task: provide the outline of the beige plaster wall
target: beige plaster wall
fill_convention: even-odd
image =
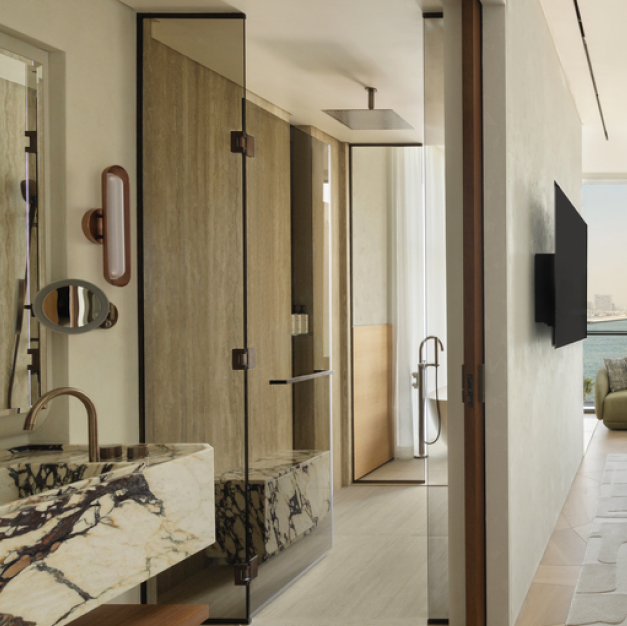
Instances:
[[[514,624],[582,457],[582,343],[554,349],[549,327],[534,322],[534,254],[554,252],[554,180],[559,183],[576,207],[581,208],[582,128],[539,0],[484,7],[485,232],[486,414],[486,467],[488,567],[488,625]]]
[[[390,210],[389,169],[389,148],[381,147],[355,147],[352,151],[352,228],[353,326],[370,326],[387,324],[391,322],[390,309],[390,245],[389,214]]]
[[[101,206],[100,177],[103,168],[113,164],[123,165],[130,174],[133,216],[136,179],[135,168],[135,12],[116,0],[85,2],[81,0],[20,0],[0,0],[0,29],[49,52],[50,66],[48,80],[49,185],[46,221],[49,260],[47,281],[69,277],[86,279],[101,287],[119,310],[119,322],[115,328],[72,337],[57,335],[51,338],[53,365],[49,386],[70,385],[82,389],[94,399],[99,415],[100,436],[102,443],[138,441],[137,299],[135,243],[133,247],[132,281],[126,288],[116,288],[103,281],[102,249],[87,241],[81,230],[81,218],[86,209]],[[84,442],[87,438],[85,410],[75,401],[56,400],[51,406],[52,416],[33,437],[38,440]],[[133,218],[133,243],[136,225]]]
[[[81,0],[0,0],[0,30],[49,52],[46,95],[47,157],[45,218],[47,254],[47,282],[69,277],[86,279],[101,287],[119,309],[119,322],[115,328],[72,337],[50,333],[51,369],[48,376],[48,388],[69,385],[82,389],[92,397],[98,410],[101,443],[129,443],[138,441],[137,283],[135,237],[136,142],[135,105],[135,12],[116,0],[88,2]],[[131,283],[122,289],[104,282],[101,249],[87,241],[81,231],[81,219],[85,210],[101,206],[100,176],[103,169],[112,164],[122,165],[129,173],[131,184],[133,251]],[[36,441],[67,441],[81,443],[88,441],[84,408],[77,402],[60,399],[51,404],[49,417],[31,438]],[[12,418],[3,428],[0,444],[9,445],[16,440],[3,437],[20,433],[22,418]],[[139,591],[135,589],[123,594],[116,602],[139,602]]]

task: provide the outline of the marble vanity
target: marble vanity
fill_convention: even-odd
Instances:
[[[134,461],[89,463],[85,446],[32,446],[0,451],[0,625],[5,626],[62,626],[213,543],[215,538],[213,448],[204,444],[173,444],[169,445],[150,445],[150,457]]]

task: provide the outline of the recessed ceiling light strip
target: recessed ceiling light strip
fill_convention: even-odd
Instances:
[[[605,122],[602,108],[592,65],[589,52],[579,6],[577,0],[573,0],[574,4],[582,40],[585,52],[596,99],[601,120],[606,140],[609,140],[608,134]]]

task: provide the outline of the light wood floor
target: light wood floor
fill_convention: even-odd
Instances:
[[[361,478],[360,481],[368,482],[389,481],[408,481],[425,482],[425,459],[411,459],[394,459],[384,464]]]
[[[427,622],[427,555],[426,488],[419,486],[377,486],[355,485],[339,490],[334,497],[334,547],[329,554],[253,618],[253,626],[382,626],[425,626]]]
[[[427,447],[427,484],[431,486],[439,485],[444,486],[448,486],[448,450],[447,446],[443,441],[441,437],[436,443]]]
[[[627,431],[610,431],[600,422],[586,417],[584,435],[590,442],[565,504],[528,593],[516,626],[563,626],[567,618],[573,593],[586,550],[587,540],[599,493],[601,480],[607,453],[627,453]],[[596,430],[592,431],[597,422]]]

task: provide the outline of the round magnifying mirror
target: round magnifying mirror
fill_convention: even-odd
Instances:
[[[106,328],[114,325],[107,320],[110,313],[110,304],[104,292],[93,284],[79,279],[66,279],[48,285],[38,292],[33,305],[34,314],[40,323],[54,331],[69,334],[78,334],[87,332],[100,327]]]

